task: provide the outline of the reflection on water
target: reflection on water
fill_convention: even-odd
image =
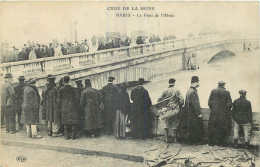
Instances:
[[[163,90],[167,88],[168,84],[168,79],[172,77],[176,78],[176,83],[175,87],[180,90],[185,99],[186,90],[187,91],[190,85],[190,80],[191,76],[196,75],[200,78],[200,87],[198,88],[198,92],[202,108],[208,108],[208,100],[211,90],[217,87],[218,81],[222,80],[226,82],[226,89],[230,91],[231,95],[233,101],[239,97],[238,91],[241,89],[247,90],[247,99],[251,101],[253,112],[260,112],[260,105],[259,79],[260,75],[259,70],[259,50],[256,50],[252,52],[245,52],[237,53],[236,56],[223,60],[217,62],[212,64],[201,64],[199,70],[195,71],[182,70],[182,71],[169,74],[169,75],[158,78],[154,81],[144,86],[148,89],[154,105],[156,101],[162,93]]]

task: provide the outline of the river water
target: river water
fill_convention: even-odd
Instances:
[[[242,89],[247,90],[247,99],[251,101],[253,112],[260,112],[260,86],[259,77],[260,79],[259,61],[260,59],[259,50],[255,50],[251,52],[242,52],[238,53],[233,57],[226,59],[218,61],[212,64],[200,64],[200,69],[195,71],[182,70],[158,77],[151,82],[145,85],[145,88],[149,91],[153,104],[155,104],[157,100],[162,93],[168,86],[168,78],[174,77],[176,80],[175,88],[180,90],[184,98],[187,90],[190,86],[190,81],[191,77],[195,75],[199,77],[200,82],[200,86],[198,90],[201,106],[203,108],[208,108],[208,99],[210,95],[211,90],[217,87],[218,81],[222,80],[226,82],[226,89],[231,92],[231,96],[233,101],[239,97],[238,91]],[[171,63],[169,62],[165,64],[168,69]]]

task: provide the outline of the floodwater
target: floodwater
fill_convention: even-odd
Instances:
[[[233,57],[215,62],[214,64],[200,64],[200,69],[195,71],[183,70],[177,72],[173,72],[167,75],[161,76],[157,78],[150,83],[146,84],[145,87],[148,91],[151,97],[153,104],[155,104],[157,100],[162,93],[168,86],[168,78],[174,77],[176,80],[175,88],[180,90],[184,98],[187,90],[190,86],[190,81],[191,77],[195,75],[199,77],[200,83],[199,81],[200,86],[198,90],[201,106],[203,108],[208,108],[208,99],[210,95],[211,90],[218,86],[218,81],[226,81],[226,89],[231,92],[231,96],[233,101],[239,97],[238,91],[242,89],[247,90],[247,99],[251,101],[252,107],[253,112],[260,112],[260,89],[259,80],[260,76],[259,67],[259,61],[260,59],[259,50],[255,50],[251,52],[242,52],[238,53]],[[166,65],[167,66],[171,65],[169,61]]]

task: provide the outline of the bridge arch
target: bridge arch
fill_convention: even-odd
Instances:
[[[221,51],[213,56],[208,62],[207,64],[213,63],[217,61],[222,59],[222,60],[227,58],[232,57],[236,55],[235,53],[229,50],[225,50]]]

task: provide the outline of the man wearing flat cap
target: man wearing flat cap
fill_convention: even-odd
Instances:
[[[234,124],[234,130],[233,128],[234,134],[233,138],[234,140],[234,147],[237,148],[238,144],[238,138],[239,130],[239,126],[242,126],[244,132],[245,146],[247,148],[249,147],[250,135],[252,120],[252,112],[251,103],[250,101],[246,99],[246,91],[244,90],[240,90],[239,93],[240,94],[240,98],[236,99],[233,104],[232,115],[233,120]]]
[[[177,132],[179,121],[179,114],[180,110],[184,103],[184,100],[179,90],[178,90],[174,88],[176,79],[172,78],[170,79],[169,80],[169,87],[166,89],[158,100],[158,104],[160,103],[164,104],[163,105],[161,109],[162,113],[160,117],[164,120],[165,124],[165,132],[166,142],[168,142],[168,138],[169,130],[173,130],[174,143],[175,142],[177,142]]]
[[[28,84],[25,86],[23,94],[22,117],[22,124],[23,122],[26,126],[27,137],[31,138],[38,139],[42,138],[42,136],[38,134],[37,130],[37,126],[39,123],[39,118],[40,100],[40,96],[37,88],[36,87],[36,79],[32,78],[28,80]]]
[[[19,76],[18,81],[19,79],[19,83],[15,85],[14,89],[15,93],[15,105],[16,113],[18,117],[18,121],[19,129],[22,130],[23,128],[23,124],[20,122],[21,118],[22,107],[23,99],[23,90],[26,85],[24,81],[25,81],[25,77],[23,76]]]
[[[184,108],[181,113],[180,116],[179,132],[180,134],[179,136],[182,138],[188,139],[189,143],[192,144],[202,144],[204,134],[204,130],[202,116],[201,110],[199,97],[198,96],[197,89],[199,86],[199,79],[196,75],[191,78],[191,84],[190,88],[187,92],[186,95]]]
[[[5,78],[5,82],[3,84],[1,88],[1,125],[5,124],[4,123],[4,118],[5,116],[6,124],[6,132],[8,133],[10,132],[11,134],[16,133],[15,120],[15,112],[14,103],[15,93],[14,88],[12,83],[13,77],[11,73],[7,73],[4,78]]]
[[[210,145],[225,145],[225,141],[230,134],[231,126],[231,116],[232,100],[230,94],[230,92],[225,89],[225,84],[227,84],[223,81],[219,81],[218,83],[218,87],[217,88],[212,90],[210,96],[208,100],[208,104],[211,111],[210,113],[209,122],[208,129],[209,127],[209,139]]]
[[[109,135],[113,134],[114,128],[115,119],[116,113],[116,109],[117,99],[119,92],[119,91],[118,87],[113,84],[113,82],[115,78],[110,76],[109,78],[108,76],[108,84],[104,86],[101,90],[102,97],[102,101],[104,105],[103,119],[104,123],[104,127],[107,135]]]
[[[133,116],[132,120],[133,124],[133,128],[132,135],[133,133],[133,138],[140,139],[146,139],[150,134],[152,123],[151,125],[151,120],[150,107],[152,104],[148,91],[143,87],[144,81],[144,79],[143,78],[139,78],[138,85],[132,90],[131,95],[131,99],[133,102]]]

